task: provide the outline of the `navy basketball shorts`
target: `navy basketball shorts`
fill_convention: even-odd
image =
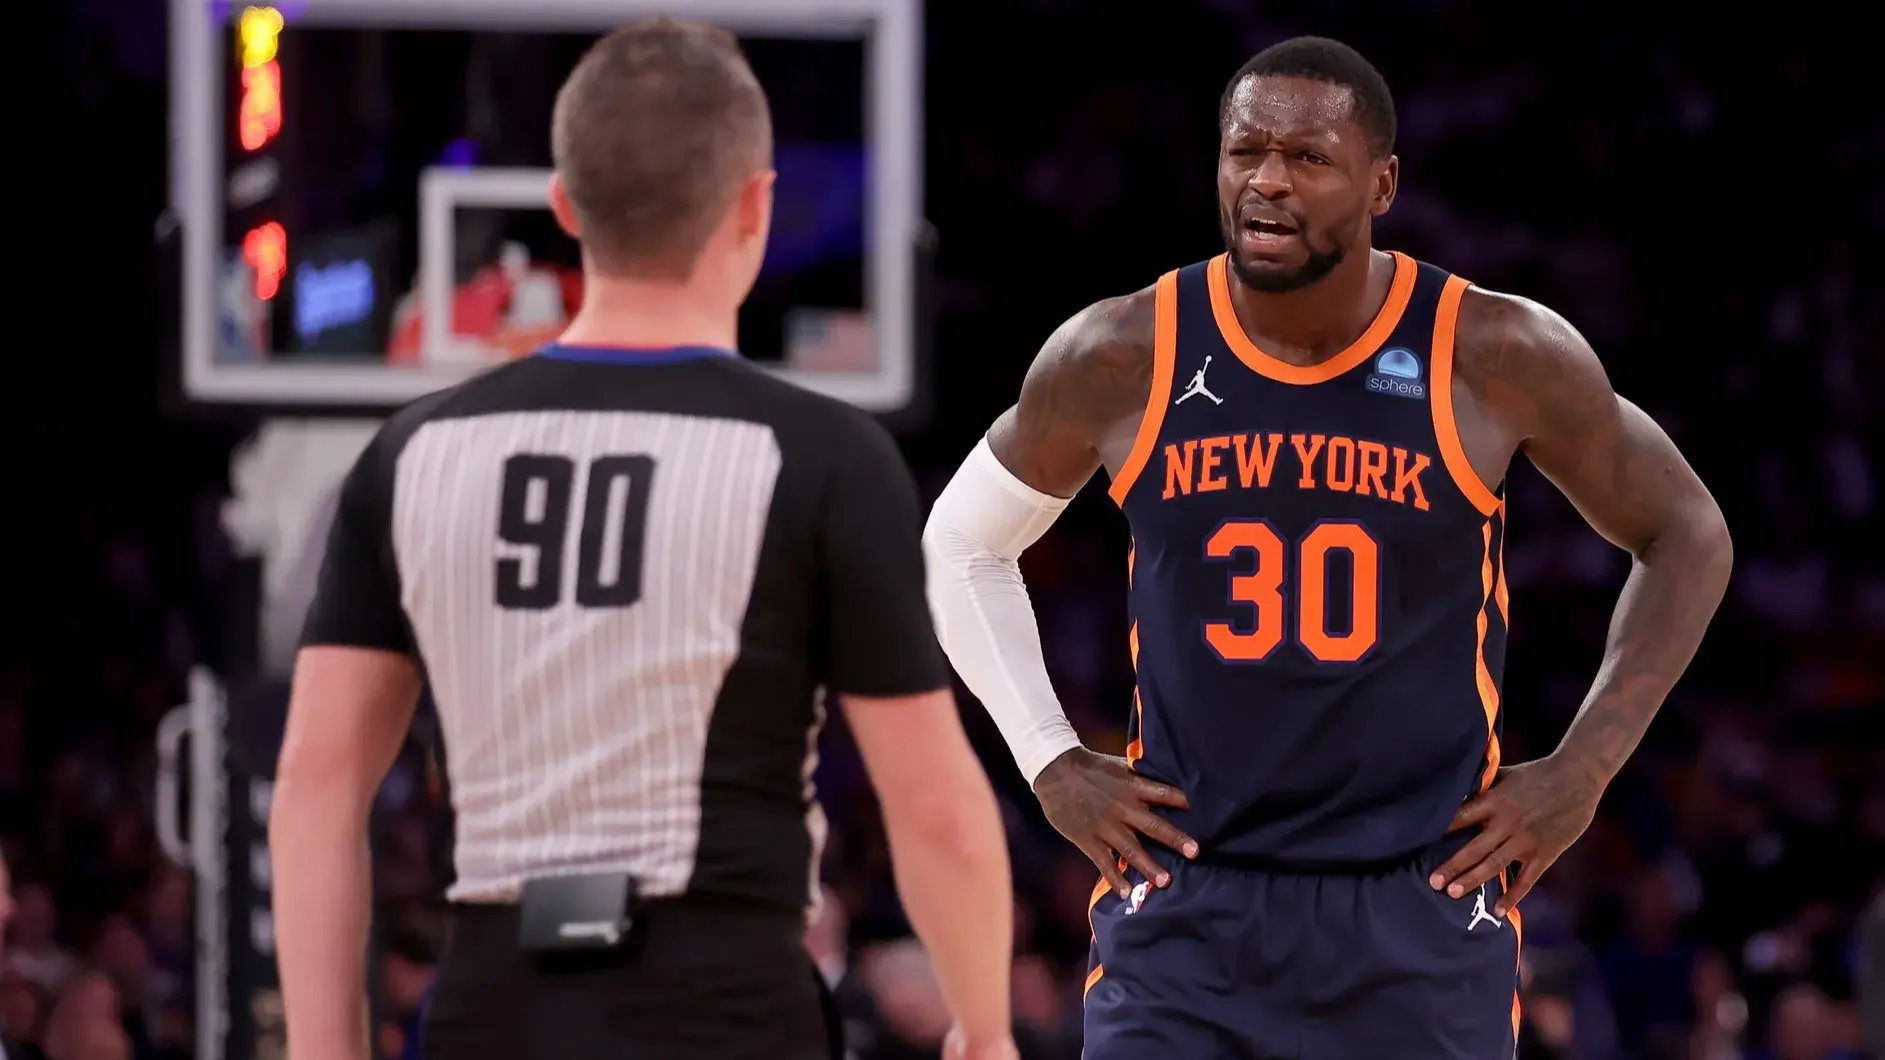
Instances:
[[[1226,1060],[1511,1060],[1516,1049],[1519,915],[1495,919],[1490,912],[1501,890],[1497,880],[1456,900],[1429,887],[1428,876],[1459,844],[1448,843],[1371,874],[1302,874],[1189,862],[1167,853],[1172,884],[1155,890],[1134,873],[1132,899],[1101,890],[1090,912],[1094,937],[1085,1004],[1085,1060],[1144,1060],[1148,1057]]]

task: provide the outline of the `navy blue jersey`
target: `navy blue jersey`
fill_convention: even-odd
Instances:
[[[1501,559],[1505,506],[1466,461],[1453,419],[1451,346],[1465,281],[1399,254],[1390,293],[1376,320],[1351,347],[1318,366],[1294,366],[1258,350],[1236,319],[1223,256],[1167,274],[1158,284],[1155,383],[1136,441],[1111,490],[1131,524],[1131,642],[1137,677],[1129,755],[1138,770],[1186,790],[1193,808],[1172,818],[1216,855],[1303,866],[1373,863],[1396,858],[1440,839],[1460,803],[1491,780],[1499,759],[1506,597]]]

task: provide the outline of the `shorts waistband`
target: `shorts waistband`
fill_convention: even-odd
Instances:
[[[1472,833],[1462,832],[1444,836],[1429,844],[1396,854],[1370,859],[1299,859],[1217,850],[1204,843],[1196,862],[1209,866],[1286,875],[1370,876],[1416,868],[1426,873],[1437,867],[1470,840]]]

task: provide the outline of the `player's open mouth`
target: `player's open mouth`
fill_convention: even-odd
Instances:
[[[1298,228],[1294,223],[1272,214],[1267,216],[1258,215],[1245,217],[1243,224],[1243,242],[1246,248],[1259,252],[1280,250],[1298,235]]]

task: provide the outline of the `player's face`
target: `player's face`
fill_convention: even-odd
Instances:
[[[1247,78],[1236,88],[1223,119],[1218,176],[1221,224],[1233,271],[1251,289],[1279,293],[1305,287],[1328,275],[1367,236],[1369,218],[1385,212],[1393,197],[1397,165],[1395,159],[1371,160],[1361,127],[1351,118],[1352,96],[1348,88],[1295,77]]]

